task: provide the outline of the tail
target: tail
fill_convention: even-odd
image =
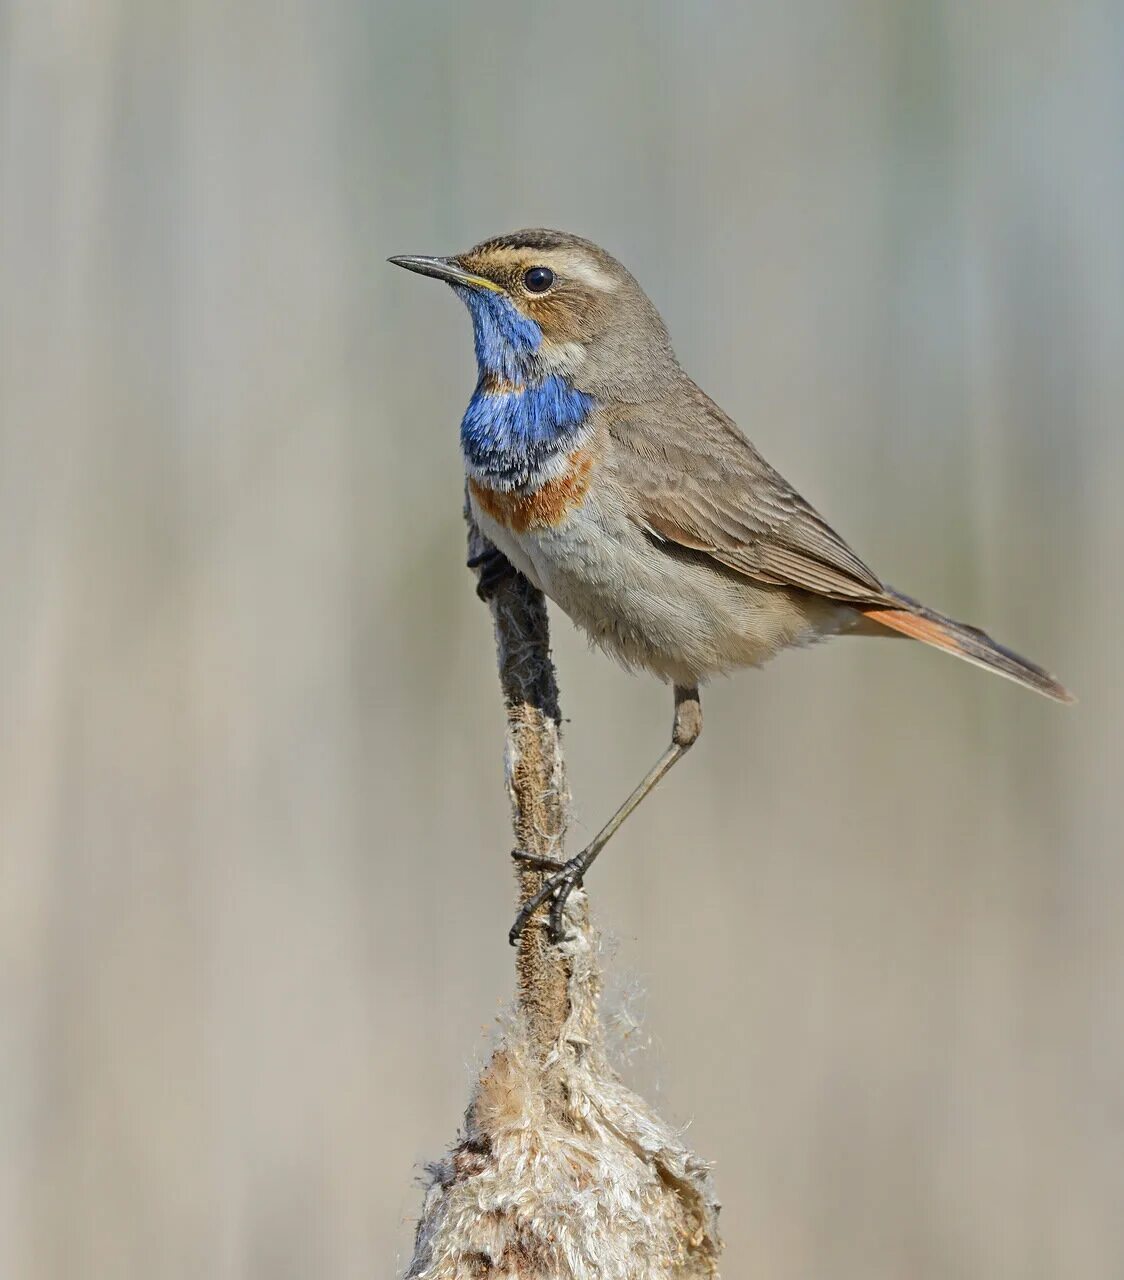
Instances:
[[[879,626],[868,628],[868,634],[876,634],[880,626],[924,642],[1014,681],[1023,686],[1063,703],[1074,703],[1075,697],[1045,670],[996,642],[980,629],[959,623],[932,610],[909,598],[887,589],[888,603],[858,607],[866,619]]]

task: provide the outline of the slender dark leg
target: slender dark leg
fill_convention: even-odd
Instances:
[[[587,847],[573,858],[563,863],[530,857],[517,850],[513,856],[551,874],[537,893],[523,905],[509,933],[509,940],[514,946],[535,911],[546,901],[551,900],[549,922],[552,941],[557,942],[562,939],[562,919],[565,903],[603,849],[625,820],[672,767],[696,741],[701,731],[702,717],[698,688],[676,686],[674,692],[675,711],[671,744],[654,766]]]

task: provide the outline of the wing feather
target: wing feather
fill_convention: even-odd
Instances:
[[[687,379],[656,404],[633,406],[609,424],[614,460],[623,491],[636,503],[635,520],[661,540],[705,554],[732,570],[767,585],[794,587],[844,601],[873,602],[885,600],[887,592],[880,580],[818,513],[764,459],[719,408]]]

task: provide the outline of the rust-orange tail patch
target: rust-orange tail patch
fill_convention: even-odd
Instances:
[[[871,608],[864,611],[866,617],[903,634],[960,655],[962,651],[954,633],[934,620],[901,609]]]
[[[1042,668],[996,642],[982,630],[955,621],[899,595],[902,607],[874,605],[862,607],[863,614],[871,622],[928,644],[1010,679],[1045,696],[1067,703],[1075,701],[1073,695],[1052,676]]]

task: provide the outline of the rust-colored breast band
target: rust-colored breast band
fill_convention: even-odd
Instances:
[[[593,454],[583,450],[577,450],[568,457],[569,467],[565,474],[555,479],[549,480],[532,492],[503,491],[490,488],[471,477],[468,487],[479,507],[490,517],[514,532],[521,533],[536,529],[553,528],[560,524],[570,512],[581,504],[588,490],[593,466]]]

